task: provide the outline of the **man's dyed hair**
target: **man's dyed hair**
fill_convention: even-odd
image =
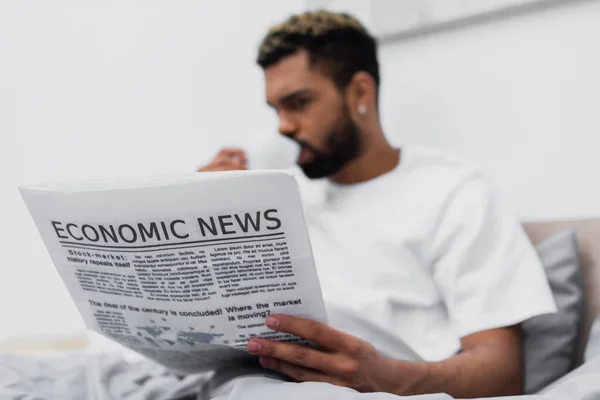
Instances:
[[[345,89],[356,72],[364,71],[370,74],[375,81],[378,89],[380,81],[376,41],[356,18],[344,13],[337,13],[326,11],[313,11],[292,16],[284,22],[274,26],[270,29],[260,45],[258,54],[257,63],[264,69],[276,63],[285,57],[304,49],[308,52],[311,66],[330,77],[340,90]]]

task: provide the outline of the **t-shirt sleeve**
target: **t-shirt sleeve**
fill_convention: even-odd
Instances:
[[[552,313],[556,311],[554,300],[542,265],[535,250],[517,219],[501,205],[490,182],[483,175],[475,174],[461,182],[449,197],[432,234],[431,250],[433,275],[447,309],[452,328],[460,338],[484,330],[514,325],[537,315]]]

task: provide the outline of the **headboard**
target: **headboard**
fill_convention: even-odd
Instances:
[[[571,228],[577,230],[580,252],[580,259],[582,263],[585,289],[585,303],[580,343],[579,355],[579,359],[581,359],[588,337],[591,326],[594,320],[600,313],[600,219],[592,219],[588,220],[559,221],[539,222],[527,222],[523,224],[526,231],[533,243],[536,243],[552,234],[564,229]]]

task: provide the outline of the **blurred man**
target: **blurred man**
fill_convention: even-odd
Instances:
[[[378,98],[380,80],[375,41],[357,20],[345,14],[314,12],[294,16],[271,29],[259,47],[258,62],[265,74],[267,101],[279,117],[279,132],[300,145],[298,165],[307,177],[324,181],[322,196],[306,204],[308,222],[330,325],[283,315],[272,316],[266,321],[270,328],[307,338],[321,345],[319,350],[254,338],[248,345],[248,352],[259,355],[262,366],[301,381],[327,382],[365,392],[380,391],[403,395],[442,392],[458,397],[472,397],[519,394],[523,389],[522,341],[519,323],[534,316],[556,311],[553,299],[538,257],[516,220],[499,204],[488,180],[475,169],[441,151],[408,146],[396,148],[388,142],[380,124]],[[246,169],[246,155],[241,149],[226,149],[200,171]]]

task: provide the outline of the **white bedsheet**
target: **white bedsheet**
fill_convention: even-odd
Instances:
[[[302,400],[306,399],[375,400],[398,400],[406,398],[383,393],[362,394],[350,389],[319,383],[292,383],[262,376],[236,378],[213,390],[220,375],[200,374],[183,378],[176,376],[157,364],[146,360],[134,361],[120,353],[100,353],[73,352],[42,356],[0,354],[0,400],[130,400],[203,399],[212,398],[219,400]],[[600,321],[600,317],[590,335],[586,363],[537,395],[511,397],[511,399],[532,400],[585,400],[600,399]],[[453,398],[443,393],[410,397],[417,400],[445,400]]]
[[[326,384],[314,383],[286,383],[267,378],[244,378],[233,384],[229,393],[215,398],[219,400],[303,400],[307,399],[316,400],[334,399],[345,400],[397,400],[410,398],[412,400],[446,400],[454,398],[445,394],[436,394],[407,397],[397,396],[381,393],[362,394],[346,388],[341,388]],[[575,371],[560,380],[542,393],[537,395],[517,396],[509,399],[534,400],[585,400],[600,399],[600,357],[596,357]],[[491,399],[500,399],[503,397],[496,397]]]
[[[75,353],[61,356],[47,357],[0,355],[0,400],[79,400],[83,399],[106,400],[159,400],[185,398],[208,398],[201,395],[186,397],[186,395],[202,393],[202,388],[208,388],[209,375],[187,376],[183,380],[151,362],[130,363],[117,355],[79,354]],[[383,393],[362,394],[352,390],[321,383],[296,383],[284,382],[265,377],[249,377],[235,380],[210,397],[220,400],[303,400],[307,399],[376,400],[397,400],[406,398]],[[539,395],[513,397],[513,399],[534,400],[579,400],[600,399],[600,357],[596,357],[568,375]],[[452,398],[444,393],[411,397],[420,400],[447,400]]]

